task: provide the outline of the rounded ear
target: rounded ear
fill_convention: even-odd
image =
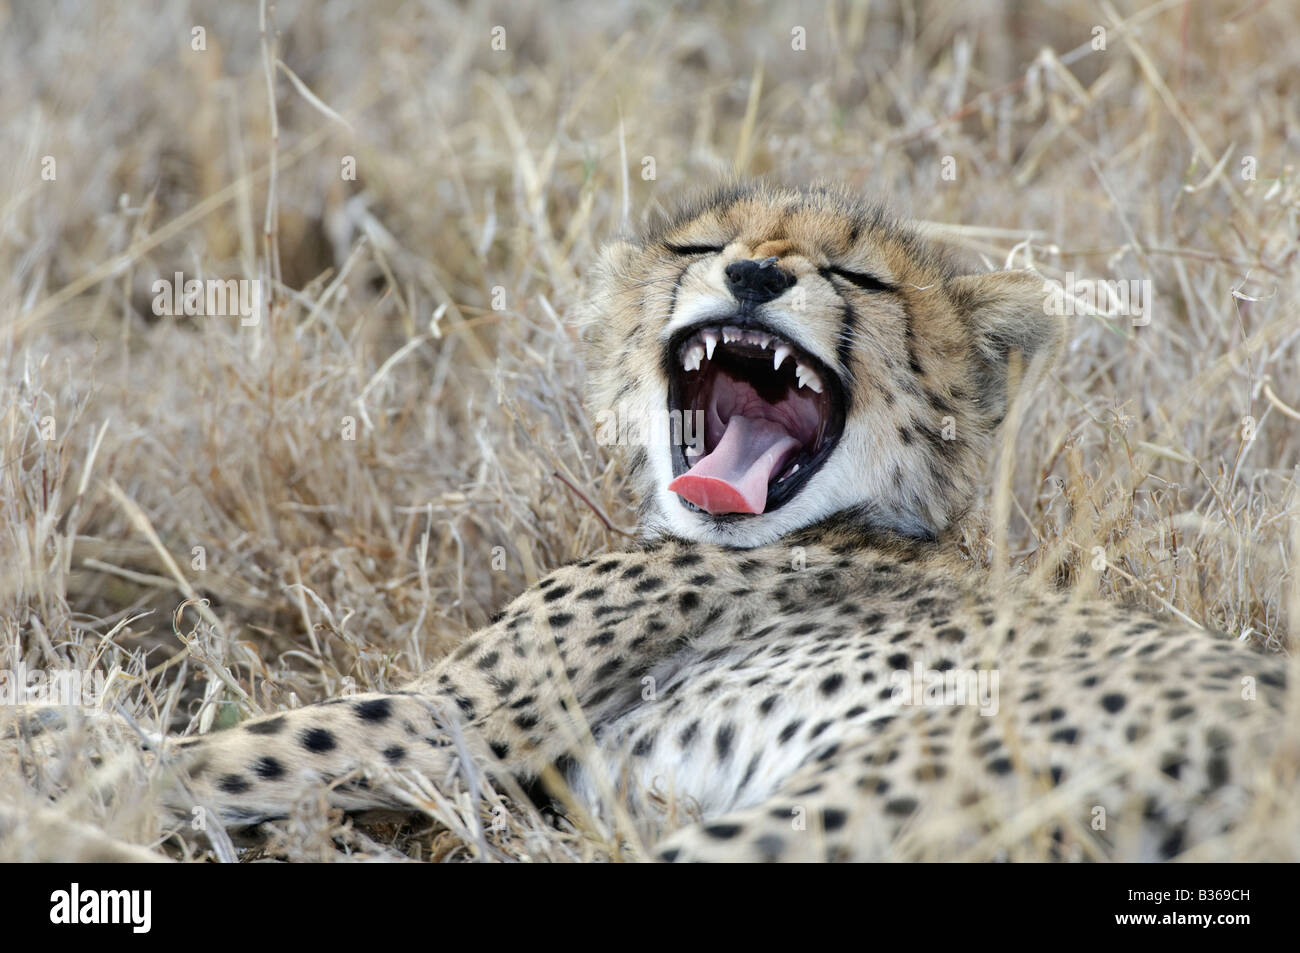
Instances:
[[[606,243],[601,251],[599,265],[602,271],[607,274],[620,274],[626,271],[637,250],[637,246],[632,242],[622,239],[615,239]]]
[[[1037,384],[1059,355],[1064,342],[1064,319],[1052,305],[1049,293],[1052,286],[1039,276],[1026,271],[1006,271],[962,276],[948,282],[946,288],[961,318],[972,331],[975,344],[983,361],[976,373],[976,387],[994,425],[1000,422],[1007,410],[1009,391],[1026,392]]]
[[[947,286],[949,294],[959,312],[974,332],[976,345],[989,362],[1005,366],[1011,351],[1019,351],[1026,365],[1044,359],[1044,364],[1053,362],[1064,341],[1063,319],[1050,304],[1051,285],[1041,277],[1027,271],[1005,271],[962,276],[950,281]]]

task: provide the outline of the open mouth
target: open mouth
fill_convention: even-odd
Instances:
[[[672,447],[674,481],[668,485],[690,507],[714,514],[759,514],[774,510],[795,496],[827,458],[842,433],[844,418],[843,390],[835,373],[793,343],[748,319],[735,319],[684,329],[668,344],[669,410],[685,415],[703,411],[703,453],[689,456],[681,444]]]

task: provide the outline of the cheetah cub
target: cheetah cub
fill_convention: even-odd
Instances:
[[[997,592],[956,557],[947,532],[971,504],[981,467],[1017,387],[1028,387],[1058,352],[1065,328],[1043,308],[1043,281],[1024,273],[965,274],[914,231],[843,191],[738,185],[711,193],[635,239],[616,241],[605,252],[583,320],[590,347],[591,413],[670,422],[668,437],[628,448],[629,487],[640,498],[638,547],[560,568],[509,604],[496,621],[402,691],[335,699],[175,744],[176,807],[206,806],[234,825],[285,815],[304,791],[324,787],[341,808],[403,806],[412,776],[438,786],[467,758],[494,778],[563,778],[564,809],[612,832],[630,855],[668,860],[790,860],[943,859],[1042,856],[1130,859],[1226,856],[1229,833],[1295,773],[1282,748],[1285,663],[1174,620],[1009,582]],[[1273,850],[1295,851],[1296,832],[1283,832]]]

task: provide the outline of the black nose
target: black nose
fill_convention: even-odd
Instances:
[[[759,304],[772,300],[797,281],[795,276],[777,267],[775,257],[761,260],[740,260],[726,266],[724,273],[728,288],[739,301]]]

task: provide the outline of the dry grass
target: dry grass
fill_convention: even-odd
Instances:
[[[1300,443],[1298,358],[1300,67],[1293,3],[1111,3],[741,4],[456,4],[305,0],[274,5],[275,42],[264,51],[255,3],[0,4],[0,568],[0,667],[110,671],[108,700],[147,730],[199,731],[346,690],[393,687],[452,647],[541,570],[623,543],[555,473],[559,473],[623,529],[633,524],[618,462],[597,446],[580,402],[582,368],[569,315],[593,250],[623,222],[651,214],[683,189],[731,171],[840,180],[881,195],[969,251],[973,265],[1032,262],[1046,275],[1150,279],[1156,291],[1151,324],[1077,316],[1065,362],[1030,408],[1016,445],[1005,533],[1011,561],[1110,599],[1133,598],[1274,650],[1287,650]],[[185,849],[159,825],[150,797],[105,795],[147,776],[129,739],[92,741],[91,725],[22,776],[7,757],[0,793],[0,858],[60,857],[125,844],[229,857],[237,850],[218,833]],[[602,845],[556,832],[519,807],[505,832],[481,833],[496,795],[483,787],[431,805],[428,818],[372,818],[360,825],[309,804],[252,854],[302,859],[370,857],[574,859],[601,855]],[[237,317],[155,318],[151,283],[179,271],[190,277],[259,278],[273,291],[270,318],[248,328]],[[265,57],[281,58],[323,109]],[[1269,840],[1270,814],[1241,845]],[[1099,575],[1088,566],[1098,545],[1112,568]],[[971,549],[987,556],[990,538],[972,528]],[[190,49],[194,26],[206,27],[206,51]],[[491,49],[496,24],[505,25],[506,52]],[[805,28],[807,51],[791,50],[793,28]],[[1104,25],[1106,50],[1089,46]]]

